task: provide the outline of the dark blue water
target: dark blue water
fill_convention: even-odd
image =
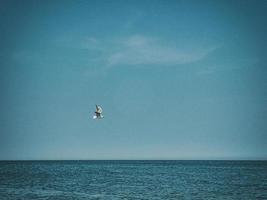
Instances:
[[[0,199],[7,200],[12,199],[53,199],[57,200],[92,199],[177,199],[197,199],[201,200],[218,199],[228,200],[233,199],[251,200],[256,199],[267,199],[267,161],[14,161],[10,162],[4,161],[0,161]]]

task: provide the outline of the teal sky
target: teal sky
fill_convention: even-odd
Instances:
[[[1,90],[0,107],[0,159],[267,159],[267,40],[267,1],[261,1],[153,1],[27,1],[0,1],[0,86]],[[102,105],[105,118],[101,120],[92,120],[95,104]]]

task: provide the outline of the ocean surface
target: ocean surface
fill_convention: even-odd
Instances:
[[[102,199],[106,200],[127,199],[168,199],[187,200],[191,199],[206,200],[214,199],[219,200],[244,200],[267,199],[267,161],[0,161],[0,199],[7,200],[27,199],[58,200],[81,200]]]

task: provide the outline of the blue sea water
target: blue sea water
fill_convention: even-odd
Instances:
[[[212,199],[233,200],[239,199],[242,200],[267,199],[267,161],[0,161],[0,199],[6,200],[17,199],[67,200],[114,199],[153,199],[168,199],[187,200],[191,199],[208,200]]]

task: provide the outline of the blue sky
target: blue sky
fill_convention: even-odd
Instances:
[[[0,159],[267,159],[267,71],[266,65],[267,5],[266,1],[76,1],[30,1],[0,1],[0,85],[1,89],[0,110]],[[93,121],[92,117],[96,104],[103,105],[105,119]]]

